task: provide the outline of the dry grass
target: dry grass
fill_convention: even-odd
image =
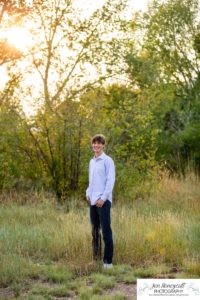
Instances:
[[[199,179],[194,173],[190,172],[186,176],[181,178],[175,177],[171,177],[166,173],[163,174],[162,179],[159,184],[159,187],[151,199],[159,203],[164,202],[162,203],[166,205],[170,205],[174,208],[181,208],[182,211],[191,212],[196,212],[200,211],[200,188]]]
[[[123,204],[123,200],[112,207],[112,223],[115,247],[114,264],[128,264],[139,267],[155,266],[159,264],[167,264],[170,268],[186,269],[195,276],[200,276],[199,258],[200,236],[200,184],[194,176],[191,175],[181,180],[165,177],[161,181],[159,189],[146,200],[136,200],[130,204]],[[90,264],[92,260],[91,247],[91,230],[89,222],[89,209],[84,201],[75,207],[71,204],[71,209],[68,213],[64,206],[59,206],[53,201],[49,202],[44,196],[39,199],[30,200],[28,204],[22,205],[17,195],[17,201],[7,198],[2,204],[0,210],[0,261],[1,265],[0,284],[5,285],[27,277],[36,277],[43,273],[43,265],[58,264],[71,269],[81,274],[89,272],[96,267]]]

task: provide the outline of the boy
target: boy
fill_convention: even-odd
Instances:
[[[111,224],[110,215],[110,211],[112,200],[112,191],[114,186],[115,178],[115,167],[112,158],[104,153],[105,141],[105,137],[100,134],[96,134],[92,139],[92,148],[94,152],[94,157],[90,160],[89,169],[89,185],[86,191],[86,198],[90,205],[90,217],[92,228],[92,234],[93,256],[95,260],[101,258],[101,242],[100,227],[101,227],[103,236],[104,244],[104,255],[103,260],[104,264],[104,268],[112,268],[113,248],[113,242]]]

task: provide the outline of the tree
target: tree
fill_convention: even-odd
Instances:
[[[35,36],[35,45],[32,50],[32,61],[29,56],[24,62],[27,66],[18,63],[18,68],[25,78],[35,78],[36,88],[32,83],[24,85],[20,92],[20,97],[31,97],[39,107],[37,114],[27,121],[23,116],[20,112],[19,114],[26,123],[25,127],[31,139],[31,143],[25,145],[27,155],[31,155],[32,159],[39,158],[46,180],[60,198],[67,194],[69,190],[76,190],[79,184],[81,148],[83,137],[83,125],[84,103],[80,102],[81,95],[90,89],[101,85],[106,79],[114,76],[118,70],[114,60],[120,57],[120,45],[118,39],[108,36],[113,29],[120,30],[121,22],[119,16],[125,5],[124,1],[107,1],[103,7],[95,11],[89,18],[80,17],[80,12],[75,11],[72,1],[54,1],[50,3],[46,1],[38,1],[33,4],[31,21],[35,24],[32,29]]]
[[[199,28],[198,13],[199,1],[178,0],[174,1],[169,0],[165,2],[153,1],[150,3],[148,11],[144,14],[138,23],[138,28],[144,32],[144,37],[141,48],[138,52],[129,52],[127,59],[129,67],[128,72],[135,85],[139,87],[148,105],[153,114],[157,126],[160,130],[160,134],[158,138],[158,143],[157,160],[166,160],[170,169],[178,171],[183,171],[185,162],[187,163],[192,152],[188,146],[190,142],[185,140],[186,136],[187,128],[191,128],[193,121],[198,119],[198,111],[199,95],[198,88],[199,69],[198,40]]]
[[[0,26],[1,32],[7,30],[12,26],[14,26],[21,25],[30,12],[30,8],[27,4],[25,0],[20,1],[12,0],[1,0],[0,3]],[[6,37],[1,37],[0,42],[0,66],[9,62],[21,58],[23,54],[20,50],[10,44]]]

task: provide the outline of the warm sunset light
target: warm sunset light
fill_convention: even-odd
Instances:
[[[0,299],[61,299],[85,299],[182,300],[200,300],[200,218],[200,0],[0,0]]]
[[[5,38],[7,40],[9,44],[13,46],[19,50],[24,51],[26,50],[32,45],[33,41],[31,36],[29,32],[26,28],[18,27],[12,27],[8,30],[3,32],[3,38]]]

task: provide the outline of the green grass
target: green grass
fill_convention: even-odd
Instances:
[[[122,277],[123,282],[125,282],[127,284],[136,284],[137,282],[137,278],[134,273],[134,271],[132,274],[130,273],[127,274]]]
[[[114,282],[114,277],[109,276],[104,274],[92,274],[90,277],[93,283],[94,283],[98,286],[102,288],[110,288],[114,287],[115,281]]]
[[[121,293],[114,293],[116,294],[103,296],[94,295],[89,299],[93,300],[124,300],[126,299],[125,295],[124,295]]]
[[[41,273],[41,278],[49,282],[58,283],[68,283],[72,278],[72,272],[70,272],[68,268],[64,265],[44,265],[40,267]]]
[[[51,207],[43,209],[39,206],[35,207],[13,205],[13,206],[5,206],[0,208],[0,254],[5,258],[10,255],[19,257],[27,262],[41,262],[47,264],[50,262],[61,262],[72,268],[82,268],[86,272],[91,259],[91,232],[87,208],[77,211],[76,209],[66,214]],[[112,218],[113,233],[115,245],[115,263],[130,264],[132,265],[145,266],[163,263],[182,266],[185,259],[198,256],[198,252],[200,241],[200,222],[187,212],[184,211],[177,213],[177,211],[165,210],[155,211],[155,204],[151,207],[148,202],[143,210],[144,203],[138,203],[129,207],[117,205],[113,207]]]
[[[11,255],[12,254],[4,254],[0,255],[0,264],[1,268],[0,277],[0,285],[4,287],[5,287],[13,283],[13,282],[18,283],[22,282],[25,279],[39,276],[40,271],[38,267],[29,260],[15,254]]]
[[[33,287],[31,292],[33,296],[34,295],[42,295],[48,297],[48,296],[61,297],[66,297],[70,295],[70,289],[69,287],[65,285],[51,286],[49,285],[45,286],[37,284]]]
[[[103,289],[113,288],[118,281],[131,284],[135,283],[137,278],[170,276],[175,277],[181,274],[185,277],[200,277],[200,258],[199,254],[200,242],[200,185],[191,178],[180,181],[165,178],[156,192],[147,199],[139,199],[129,204],[123,204],[123,200],[112,206],[112,223],[115,248],[114,262],[115,268],[107,270],[102,270],[99,264],[91,264],[92,257],[91,248],[91,231],[89,219],[89,210],[84,201],[76,208],[70,203],[71,211],[67,211],[64,206],[59,206],[55,203],[50,205],[46,199],[40,202],[22,205],[10,200],[0,206],[0,286],[5,287],[9,286],[16,296],[23,293],[27,281],[47,282],[51,284],[61,285],[50,292],[39,290],[48,298],[53,297],[53,293],[67,293],[68,289],[72,290],[82,299],[92,299],[96,297],[104,297]],[[26,297],[37,299],[43,294],[27,294]],[[81,275],[81,280],[72,284],[73,279]],[[174,268],[179,274],[172,274]]]

